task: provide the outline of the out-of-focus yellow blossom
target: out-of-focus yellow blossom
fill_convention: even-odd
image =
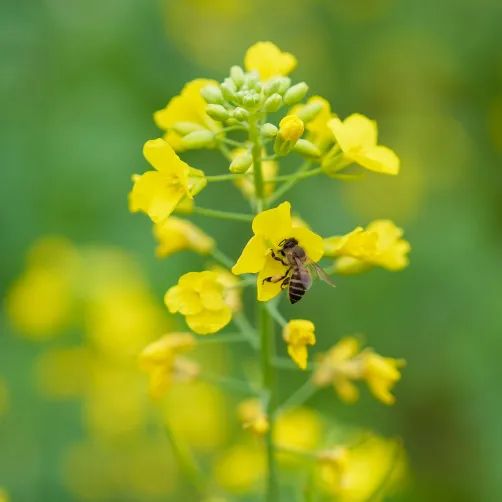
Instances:
[[[252,397],[241,402],[238,407],[238,415],[245,429],[249,429],[257,435],[264,435],[269,429],[269,423],[260,400]]]
[[[192,379],[197,376],[198,370],[197,365],[179,356],[182,353],[184,353],[194,348],[196,344],[195,338],[189,333],[171,333],[164,336],[147,346],[140,355],[140,365],[144,371],[148,372],[150,376],[150,392],[153,398],[159,398],[164,395],[174,381]]]
[[[169,256],[174,253],[186,249],[191,250],[203,255],[211,252],[215,245],[214,240],[194,224],[187,220],[171,216],[165,220],[154,225],[153,229],[155,237],[158,243],[156,250],[156,255],[163,258]]]
[[[305,128],[307,132],[307,139],[319,147],[322,152],[326,151],[327,147],[333,143],[333,134],[331,130],[328,126],[328,122],[333,116],[331,109],[330,103],[325,99],[320,96],[313,96],[304,104],[297,105],[291,109],[290,114],[298,114],[301,118],[302,110],[305,110],[308,106],[316,105],[320,106],[320,110],[313,119],[305,122]]]
[[[229,306],[232,312],[239,312],[242,308],[242,289],[240,286],[240,280],[234,275],[226,269],[218,265],[210,266],[210,271],[216,272],[218,275],[218,282],[223,285],[224,290],[224,303]]]
[[[267,301],[279,294],[281,290],[280,282],[263,282],[264,278],[284,275],[287,267],[272,257],[272,251],[277,253],[283,240],[289,238],[295,238],[311,260],[317,263],[323,255],[323,241],[321,237],[303,226],[294,226],[291,217],[291,206],[289,202],[284,202],[275,208],[260,212],[253,220],[252,227],[254,235],[247,243],[238,260],[232,269],[233,273],[238,275],[246,273],[258,273],[257,282],[257,296],[259,301]]]
[[[359,393],[353,381],[365,380],[374,396],[382,402],[389,405],[395,403],[395,397],[391,394],[391,390],[401,376],[399,369],[405,365],[404,360],[379,356],[370,348],[360,351],[360,342],[354,337],[345,337],[320,358],[318,366],[313,376],[313,383],[321,387],[332,384],[339,395],[345,402],[353,402],[358,399]]]
[[[357,446],[344,450],[343,458],[333,462],[326,458],[321,458],[320,479],[325,490],[334,496],[341,502],[363,502],[367,500],[382,500],[385,495],[394,490],[403,479],[405,472],[405,460],[402,446],[397,441],[380,438],[376,436],[372,436],[363,440]]]
[[[307,346],[309,345],[313,346],[316,341],[314,330],[315,330],[315,326],[311,321],[298,319],[300,320],[290,320],[283,329],[283,338],[287,345],[288,353],[293,360],[301,369],[305,370],[307,366],[307,356],[308,358]]]
[[[132,212],[144,211],[149,216],[155,224],[161,222],[169,216],[184,197],[192,198],[197,193],[205,187],[206,181],[203,171],[193,168],[181,160],[170,145],[162,138],[146,141],[143,152],[146,159],[155,169],[133,177],[134,184],[129,196],[129,207]]]
[[[0,417],[5,414],[6,414],[9,408],[9,392],[6,384],[4,380],[0,378]]]
[[[164,138],[176,151],[181,151],[184,149],[181,141],[181,137],[173,128],[177,124],[191,124],[194,130],[201,129],[199,130],[207,129],[216,132],[219,128],[216,122],[206,114],[206,110],[207,104],[201,95],[201,89],[209,85],[219,85],[216,81],[205,79],[195,79],[184,86],[180,94],[172,98],[166,106],[166,107],[154,113],[154,120],[158,127],[167,132]]]
[[[217,483],[223,488],[232,493],[239,494],[247,492],[253,489],[258,489],[265,475],[266,464],[263,450],[254,443],[244,443],[234,445],[222,453],[216,461],[214,468],[214,476]]]
[[[348,448],[341,446],[335,446],[335,447],[317,452],[317,458],[321,466],[321,475],[325,478],[329,478],[333,486],[335,484],[335,480],[339,480],[339,484],[342,484],[346,472],[350,456]]]
[[[407,255],[411,248],[409,242],[402,238],[404,231],[389,220],[375,220],[364,229],[360,226],[345,235],[326,238],[324,242],[325,255],[337,258],[335,269],[338,273],[347,274],[361,272],[373,266],[380,266],[389,270],[396,271],[405,268],[409,262]]]
[[[244,64],[247,71],[256,71],[259,73],[261,80],[268,80],[273,77],[287,75],[295,69],[297,62],[295,56],[287,52],[282,52],[276,45],[271,42],[258,42],[247,49],[244,60]]]
[[[214,333],[220,330],[230,322],[232,315],[232,309],[225,301],[225,288],[218,273],[209,270],[201,272],[190,272],[180,277],[177,285],[170,288],[164,296],[165,303],[171,313],[182,313],[189,327],[195,332],[202,335]]]
[[[273,432],[275,444],[280,448],[295,450],[309,451],[316,448],[320,443],[324,429],[324,425],[319,415],[312,410],[307,408],[302,407],[286,411],[278,415]]]
[[[272,160],[262,161],[262,173],[264,184],[264,195],[267,196],[271,195],[275,187],[275,182],[271,181],[276,177],[278,170],[278,163]],[[251,199],[255,196],[255,189],[253,175],[253,164],[246,172],[246,176],[236,176],[234,182],[235,186],[237,186],[246,198]],[[232,152],[233,157],[244,151],[241,149],[237,149]]]
[[[13,285],[7,297],[6,306],[9,317],[17,330],[24,335],[34,339],[44,340],[54,336],[69,323],[73,314],[75,279],[80,264],[76,249],[65,239],[54,237],[50,237],[39,240],[29,252],[26,269]]]
[[[329,120],[328,125],[343,153],[345,159],[351,162],[354,162],[367,169],[379,173],[396,175],[399,172],[400,162],[394,151],[387,147],[383,146],[377,144],[377,126],[376,122],[360,114],[352,114],[343,121],[336,117]]]
[[[9,502],[9,498],[6,491],[4,489],[0,488],[0,502]]]
[[[183,382],[175,383],[163,402],[163,413],[166,421],[175,435],[193,449],[200,452],[209,452],[221,447],[226,440],[229,432],[228,424],[229,422],[226,398],[221,389],[214,385],[199,380],[191,383]]]

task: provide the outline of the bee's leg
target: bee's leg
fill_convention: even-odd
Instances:
[[[265,282],[273,283],[277,283],[281,281],[289,280],[288,276],[290,272],[290,268],[289,267],[285,274],[281,276],[282,275],[271,276],[267,277],[262,280],[262,284],[267,283]]]
[[[287,278],[286,276],[281,284],[281,289],[286,289],[288,286],[290,282],[290,277],[288,276]]]
[[[280,256],[276,255],[274,251],[272,249],[271,251],[271,255],[274,260],[278,261],[282,264],[286,266],[288,266],[288,263],[283,260]],[[282,252],[281,253],[284,257],[284,253]]]

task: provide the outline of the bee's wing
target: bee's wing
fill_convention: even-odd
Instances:
[[[317,277],[328,284],[333,287],[335,287],[335,284],[329,275],[316,263],[311,261],[310,263],[309,261],[309,266],[315,270]]]
[[[295,256],[294,258],[296,263],[298,272],[300,276],[300,279],[306,290],[307,290],[311,287],[312,283],[312,276],[309,270],[301,260]]]

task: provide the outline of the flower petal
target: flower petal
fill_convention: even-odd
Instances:
[[[322,257],[324,253],[324,243],[323,238],[316,234],[310,230],[304,227],[297,227],[292,229],[291,236],[297,239],[300,245],[305,251],[310,260],[315,262],[319,261]]]
[[[157,170],[180,179],[186,186],[188,174],[189,166],[178,157],[171,145],[161,138],[147,141],[143,148],[143,153],[148,162]]]
[[[220,330],[230,322],[232,315],[230,307],[226,307],[219,310],[205,310],[196,315],[190,316],[186,316],[186,321],[189,327],[196,333],[201,335],[214,333]]]
[[[257,278],[257,299],[260,301],[267,301],[278,295],[281,291],[281,280],[275,283],[269,282],[263,282],[266,277],[282,277],[288,269],[280,262],[272,258],[271,255],[267,255],[265,261],[263,268],[259,272]]]
[[[353,160],[362,166],[372,171],[385,174],[396,175],[399,173],[400,166],[400,162],[399,158],[394,151],[387,147],[383,146],[376,146],[366,149],[355,155],[351,156]]]
[[[164,301],[170,312],[173,313],[179,312],[184,315],[191,315],[198,314],[203,308],[199,295],[191,289],[178,285],[170,288],[165,294]]]
[[[232,273],[238,275],[246,273],[258,273],[263,267],[267,251],[267,248],[262,238],[258,236],[253,236],[246,245],[236,263],[232,269]]]
[[[272,77],[277,76],[283,76],[289,74],[296,67],[297,63],[296,57],[287,52],[283,52],[274,44],[270,42],[259,42],[248,48],[245,56],[244,63],[246,70],[250,71],[254,70],[258,72],[262,80],[267,80]]]
[[[301,369],[305,370],[307,366],[307,360],[308,354],[307,349],[305,345],[288,345],[287,349],[288,353],[291,358]]]
[[[270,245],[278,245],[281,239],[290,232],[292,224],[291,221],[291,207],[290,203],[286,201],[276,207],[262,212],[255,216],[252,225],[253,232],[257,235],[262,236],[265,240],[269,241]]]

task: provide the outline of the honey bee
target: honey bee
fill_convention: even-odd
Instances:
[[[309,259],[304,250],[295,238],[283,239],[279,245],[280,248],[277,254],[272,250],[271,254],[272,258],[282,263],[287,269],[285,273],[281,276],[272,276],[264,278],[262,283],[268,282],[273,283],[281,282],[281,289],[288,288],[288,297],[291,304],[298,302],[305,294],[312,284],[312,278],[314,273],[322,280],[332,286],[336,285],[321,267]]]

